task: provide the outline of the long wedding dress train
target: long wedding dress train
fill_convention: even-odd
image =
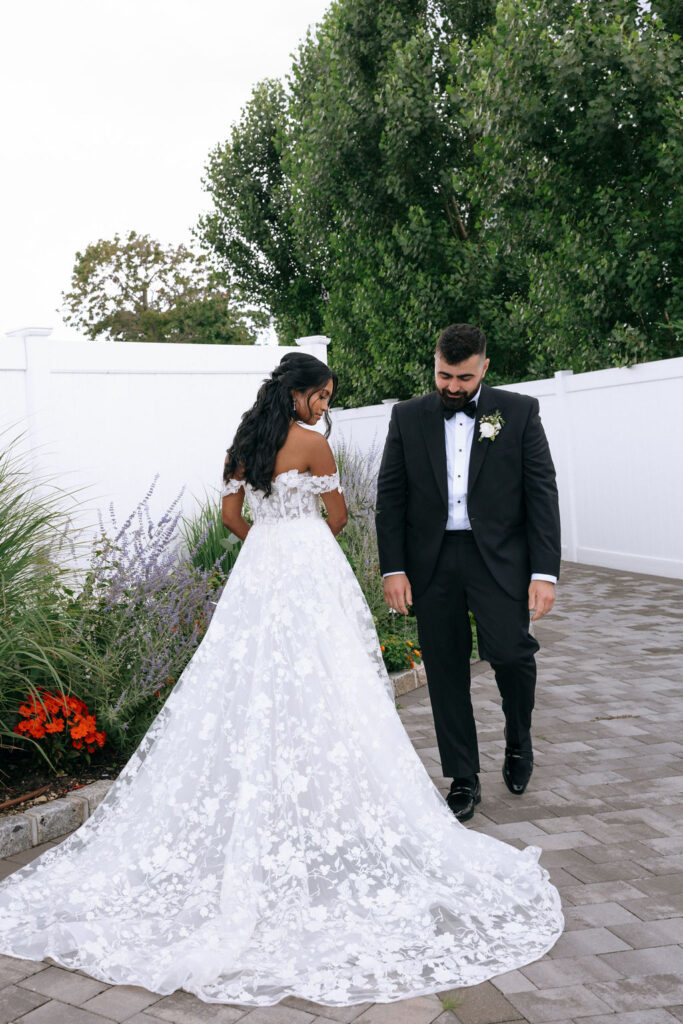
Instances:
[[[76,832],[0,883],[0,952],[18,957],[51,960],[112,984],[136,984],[163,995],[181,988],[207,1001],[267,1006],[291,995],[328,1005],[391,1001],[476,983],[536,960],[554,944],[564,926],[559,895],[538,863],[539,848],[519,849],[460,825],[426,773],[398,717],[368,606],[347,560],[321,516],[319,494],[339,487],[338,475],[318,477],[292,470],[276,476],[271,497],[245,486],[255,519],[202,641],[149,730],[94,813]]]

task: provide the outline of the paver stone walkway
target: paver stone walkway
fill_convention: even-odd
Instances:
[[[329,1008],[290,998],[274,1007],[257,1009],[205,1003],[182,991],[163,997],[138,987],[107,985],[53,965],[0,956],[0,1024],[161,1024],[232,1024],[324,1024],[332,1021],[359,1024],[614,1024],[675,1024],[683,1019],[683,582],[570,564],[564,564],[554,611],[537,626],[539,679],[534,720],[535,769],[528,791],[518,799],[507,791],[500,775],[504,746],[499,698],[489,665],[479,664],[474,671],[473,695],[481,745],[483,800],[469,825],[519,847],[531,844],[543,847],[542,861],[562,894],[567,929],[549,954],[535,963],[475,987],[395,1003]],[[402,719],[434,783],[445,793],[449,784],[442,780],[426,687],[400,698]],[[0,877],[6,876],[46,848],[41,846],[0,862]]]

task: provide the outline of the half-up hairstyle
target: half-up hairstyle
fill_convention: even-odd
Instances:
[[[272,476],[277,454],[287,438],[293,411],[291,390],[304,391],[323,387],[328,381],[332,380],[332,401],[336,393],[338,382],[337,374],[322,361],[306,353],[292,351],[285,354],[279,364],[262,383],[253,406],[244,413],[228,452],[222,476],[226,483],[239,469],[239,476],[253,487],[270,495],[272,488]],[[332,429],[329,413],[325,410],[326,438]]]

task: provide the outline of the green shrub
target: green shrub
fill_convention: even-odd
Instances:
[[[14,732],[20,703],[38,694],[42,686],[65,695],[72,693],[87,672],[94,679],[102,679],[104,667],[69,611],[69,603],[77,577],[77,571],[69,567],[65,551],[72,557],[76,549],[71,533],[72,524],[68,504],[73,502],[74,492],[66,492],[51,484],[48,478],[36,479],[18,448],[24,433],[8,439],[6,429],[0,436],[5,442],[0,454],[0,748],[6,754],[29,750],[55,768],[41,744],[30,736],[20,737]]]

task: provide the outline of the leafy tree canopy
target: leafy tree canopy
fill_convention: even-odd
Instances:
[[[329,358],[341,376],[340,399],[346,404],[367,403],[389,396],[403,398],[432,386],[432,357],[436,334],[449,322],[474,321],[487,332],[493,382],[544,376],[562,368],[585,370],[680,354],[682,309],[680,279],[681,52],[675,4],[660,0],[646,13],[635,0],[337,0],[299,48],[286,81],[260,84],[227,142],[211,153],[205,181],[216,207],[197,229],[248,295],[271,313],[282,338],[321,331],[333,338]]]
[[[295,205],[292,186],[283,166],[282,156],[288,145],[288,101],[282,82],[267,80],[258,85],[226,144],[215,148],[210,155],[203,184],[213,198],[214,210],[200,219],[196,234],[213,251],[239,282],[245,298],[270,312],[277,324],[281,342],[290,343],[298,336],[321,333],[323,327],[321,274],[315,255],[308,244],[300,245],[293,223]]]
[[[235,305],[226,270],[217,266],[214,258],[206,254],[195,254],[183,245],[165,247],[148,236],[131,231],[124,239],[117,234],[112,241],[100,240],[77,254],[69,292],[62,292],[64,321],[93,339],[102,336],[111,340],[127,341],[226,344],[252,344],[255,339],[253,324],[262,324],[265,319],[262,315],[254,317]]]

